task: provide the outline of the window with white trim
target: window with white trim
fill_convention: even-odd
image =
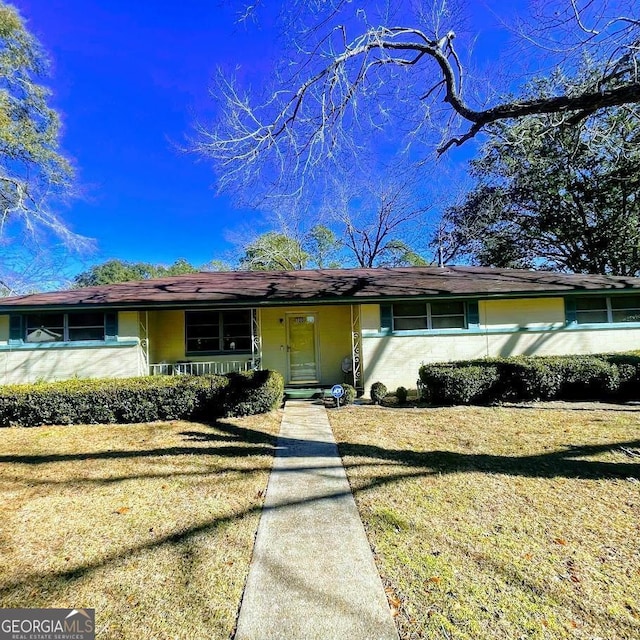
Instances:
[[[252,327],[251,310],[208,311],[188,311],[185,315],[185,349],[187,355],[219,353],[251,352],[252,336],[251,331]]]
[[[437,301],[439,302],[401,303],[393,303],[393,331],[399,331],[467,328],[465,309],[465,303],[460,301]]]

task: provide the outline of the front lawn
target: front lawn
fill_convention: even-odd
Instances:
[[[0,607],[79,607],[96,609],[97,639],[229,638],[232,633],[248,568],[273,454],[274,435],[279,431],[280,414],[274,413],[242,419],[227,419],[214,426],[185,422],[120,425],[45,427],[30,429],[0,429]]]
[[[393,409],[359,405],[329,412],[332,425],[402,638],[455,639],[583,638],[632,639],[640,636],[640,412],[623,407],[605,411],[546,408],[542,404],[536,408]]]

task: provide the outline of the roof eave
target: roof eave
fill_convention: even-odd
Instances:
[[[219,300],[142,301],[120,302],[61,303],[53,304],[42,303],[32,305],[28,304],[0,305],[0,314],[19,313],[41,311],[85,311],[90,309],[99,310],[132,311],[184,309],[209,307],[224,308],[237,308],[258,307],[262,308],[292,306],[339,305],[389,303],[422,299],[498,299],[558,297],[584,295],[614,295],[640,292],[640,288],[624,286],[620,287],[611,287],[588,289],[583,287],[548,289],[536,291],[526,291],[492,292],[482,291],[458,293],[450,292],[444,293],[436,291],[414,295],[391,296],[382,294],[361,296],[337,297],[265,299]]]

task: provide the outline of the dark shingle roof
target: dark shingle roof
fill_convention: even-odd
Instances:
[[[178,307],[212,305],[256,305],[267,306],[271,304],[327,302],[373,302],[385,299],[404,299],[416,296],[479,297],[535,296],[584,292],[640,290],[640,278],[589,275],[459,266],[455,267],[422,267],[261,272],[207,272],[56,292],[43,293],[0,299],[0,311],[8,312],[17,308],[68,307],[98,306],[137,309],[148,307]]]

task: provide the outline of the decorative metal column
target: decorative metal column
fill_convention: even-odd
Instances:
[[[351,305],[351,329],[352,351],[352,356],[353,386],[358,390],[363,390],[362,369],[362,347],[361,324],[361,309],[360,305]]]
[[[260,309],[254,309],[251,310],[252,323],[251,324],[252,361],[252,370],[258,370],[261,368],[262,358],[261,322],[260,313]]]
[[[140,351],[142,359],[142,364],[141,368],[145,376],[150,374],[149,343],[149,321],[148,312],[144,311],[144,315],[142,312],[138,312],[139,329]]]

